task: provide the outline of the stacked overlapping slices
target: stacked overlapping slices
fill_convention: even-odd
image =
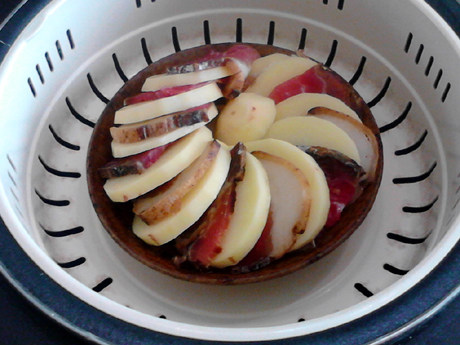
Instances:
[[[196,48],[172,56],[148,67],[125,85],[109,104],[95,129],[88,156],[88,179],[92,200],[105,227],[124,248],[148,265],[177,277],[192,280],[194,270],[201,278],[196,281],[206,281],[206,274],[211,274],[215,282],[216,274],[246,275],[244,282],[262,280],[295,270],[332,250],[356,228],[370,209],[378,188],[382,166],[381,144],[375,122],[366,104],[351,86],[338,75],[321,64],[300,53],[296,54],[272,47],[259,45],[226,44]],[[248,280],[247,276],[265,270],[271,274]],[[238,283],[238,278],[227,279],[226,283]]]

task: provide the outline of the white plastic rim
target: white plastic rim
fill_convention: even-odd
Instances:
[[[399,279],[388,288],[357,304],[334,313],[325,316],[299,323],[290,323],[285,325],[253,328],[213,327],[202,326],[161,319],[155,316],[146,314],[127,307],[91,290],[61,268],[37,242],[31,235],[29,230],[13,208],[8,190],[0,183],[0,213],[5,223],[13,236],[30,258],[49,276],[72,294],[76,296],[86,303],[108,314],[135,325],[163,333],[191,338],[208,340],[239,341],[271,340],[289,338],[313,333],[330,329],[337,326],[345,324],[371,313],[386,305],[410,289],[436,267],[460,239],[460,219],[457,214],[450,222],[449,229],[422,260],[404,276]],[[422,1],[410,0],[410,6],[424,15],[442,34],[451,47],[456,60],[460,60],[460,44],[458,38],[441,18],[427,5]],[[7,86],[3,79],[13,72],[7,69],[9,61],[14,60],[15,54],[21,54],[21,36],[17,44],[10,50],[8,62],[0,74],[0,94],[5,91]],[[36,19],[36,30],[40,29],[39,22],[55,14],[66,1],[54,1]],[[448,201],[446,197],[448,186],[446,182],[442,187],[439,213],[441,219],[446,211]],[[447,158],[443,156],[438,162],[440,169],[443,173],[442,180],[447,181]],[[23,33],[22,41],[25,42],[33,37],[33,29]],[[435,133],[437,144],[442,145],[439,136]],[[32,164],[29,160],[29,171],[32,170]],[[424,100],[419,99],[418,104],[424,104]],[[31,201],[28,209],[34,209]]]

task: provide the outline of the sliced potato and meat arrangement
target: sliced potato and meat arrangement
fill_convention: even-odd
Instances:
[[[99,169],[100,176],[105,179],[104,190],[113,202],[131,202],[134,215],[132,232],[147,244],[158,246],[173,242],[177,253],[173,261],[178,265],[186,262],[201,268],[218,268],[233,267],[241,271],[258,269],[313,241],[320,231],[337,223],[344,208],[358,198],[364,186],[375,178],[378,155],[378,144],[375,134],[363,124],[361,110],[350,102],[351,86],[336,74],[303,54],[272,54],[261,57],[258,51],[249,45],[236,44],[224,52],[215,50],[185,65],[173,65],[164,72],[146,78],[140,93],[125,99],[122,107],[115,112],[114,123],[110,131],[113,160]]]

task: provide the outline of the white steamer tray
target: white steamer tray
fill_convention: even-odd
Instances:
[[[460,76],[458,70],[460,47],[458,37],[424,1],[339,0],[335,1],[220,1],[191,0],[123,1],[52,1],[32,20],[11,48],[0,68],[0,211],[6,226],[27,255],[54,281],[89,305],[126,322],[159,332],[197,339],[242,341],[282,339],[311,334],[349,323],[386,305],[413,287],[435,267],[459,240],[460,149],[458,120]],[[177,51],[204,44],[233,41],[267,43],[294,50],[301,48],[309,55],[334,69],[353,85],[369,105],[381,130],[384,149],[384,176],[374,207],[360,228],[336,251],[303,270],[279,279],[243,286],[208,286],[179,281],[151,270],[136,261],[116,245],[100,224],[88,196],[85,167],[87,149],[93,126],[108,101],[125,81],[151,62]]]

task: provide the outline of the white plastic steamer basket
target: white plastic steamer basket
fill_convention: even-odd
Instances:
[[[459,240],[460,154],[459,130],[460,45],[457,37],[431,8],[422,1],[336,0],[251,1],[235,0],[79,1],[57,0],[51,2],[28,25],[11,48],[0,69],[0,214],[11,233],[30,258],[57,283],[86,303],[120,319],[155,331],[193,338],[213,340],[273,340],[309,334],[348,323],[387,304],[414,286],[434,268]],[[279,279],[242,286],[210,286],[184,282],[158,273],[142,265],[118,247],[99,223],[87,191],[85,166],[88,143],[95,122],[108,101],[126,80],[153,61],[177,51],[204,44],[234,41],[267,43],[294,50],[299,48],[334,69],[353,85],[369,105],[381,130],[384,149],[384,172],[382,184],[373,209],[360,228],[336,251],[307,268]]]

